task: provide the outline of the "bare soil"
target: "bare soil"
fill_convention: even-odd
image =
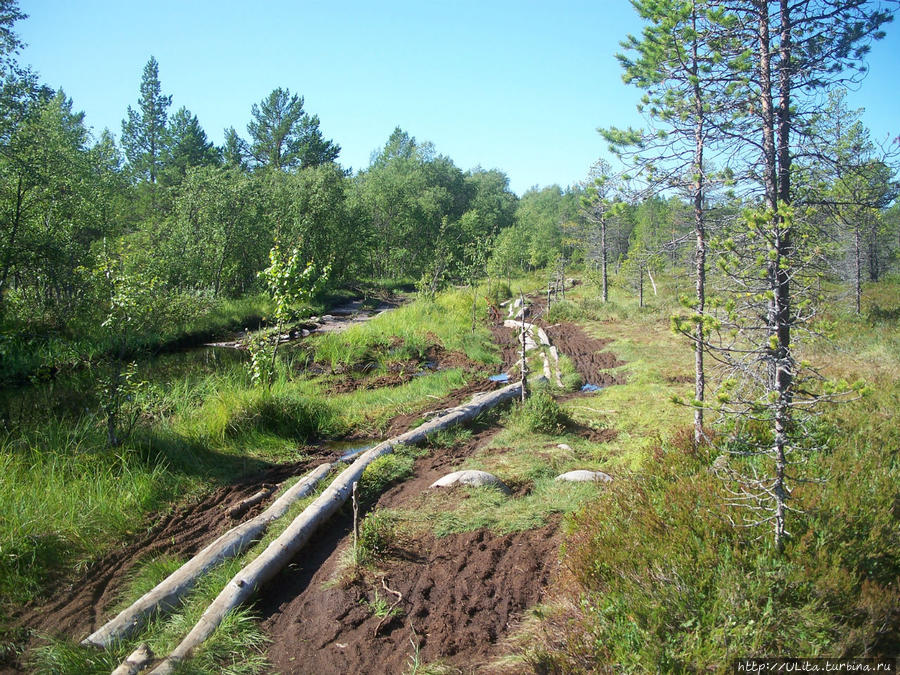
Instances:
[[[502,362],[501,372],[509,372],[520,359],[521,355],[519,351],[519,342],[517,338],[517,332],[512,328],[500,324],[491,326],[491,330],[494,342],[500,347]]]
[[[430,534],[404,537],[377,566],[378,570],[355,575],[339,567],[342,556],[351,543],[352,519],[345,513],[325,538],[299,557],[265,589],[258,604],[262,614],[262,625],[272,640],[268,655],[275,671],[283,673],[398,673],[408,669],[416,657],[422,663],[440,661],[462,672],[476,672],[496,655],[498,641],[521,617],[524,610],[538,602],[558,574],[559,520],[537,530],[501,535],[483,530],[437,538]],[[416,461],[413,477],[384,491],[373,508],[399,507],[418,497],[433,481],[458,467],[460,461],[487,443],[498,428],[479,428],[465,443],[436,448]],[[377,616],[373,610],[377,598],[392,606],[400,592],[395,616]]]
[[[408,670],[415,657],[422,663],[438,661],[458,667],[459,672],[475,672],[495,655],[498,640],[519,620],[524,610],[538,601],[557,574],[559,538],[558,521],[539,529],[504,535],[481,531],[452,535],[438,539],[428,535],[408,542],[381,566],[383,572],[337,584],[328,584],[335,572],[338,556],[332,555],[321,565],[312,557],[313,574],[306,573],[302,564],[274,581],[263,600],[263,626],[273,640],[268,654],[275,671],[285,673],[399,673]],[[383,621],[371,609],[376,592],[391,605],[397,597],[384,589],[382,582],[403,596],[397,607],[399,614]],[[291,598],[279,604],[278,598]]]
[[[561,323],[544,327],[552,344],[558,348],[561,354],[568,356],[573,362],[577,372],[581,375],[584,382],[603,387],[624,383],[624,377],[607,371],[625,365],[613,353],[604,350],[610,341],[591,337],[580,327],[571,323]]]

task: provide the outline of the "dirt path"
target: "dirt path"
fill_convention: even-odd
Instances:
[[[382,313],[397,308],[402,302],[394,298],[389,298],[381,301],[376,307],[366,307],[364,299],[357,299],[340,306],[333,308],[327,313],[320,316],[313,316],[300,322],[279,338],[279,343],[288,343],[308,336],[313,333],[341,332],[353,325],[366,322]],[[254,331],[240,331],[233,339],[204,343],[204,346],[225,348],[246,349],[249,335]]]
[[[422,663],[439,659],[469,673],[495,653],[497,642],[528,607],[538,602],[557,572],[558,522],[536,530],[505,535],[481,531],[436,538],[428,534],[404,543],[383,566],[383,578],[389,587],[403,594],[403,617],[386,621],[376,637],[372,636],[381,619],[373,616],[365,603],[374,601],[373,585],[359,580],[322,587],[333,576],[352,526],[346,513],[325,529],[295,561],[264,589],[258,604],[263,626],[273,640],[268,653],[276,671],[286,673],[364,673],[399,672],[408,668],[417,651]],[[24,608],[12,623],[18,630],[80,638],[96,629],[111,613],[125,582],[140,562],[163,555],[189,557],[234,524],[222,515],[225,509],[257,491],[263,483],[277,483],[326,459],[336,458],[322,449],[306,448],[312,459],[292,464],[274,466],[260,474],[221,488],[196,503],[183,505],[169,515],[148,517],[146,533],[101,557],[52,594],[52,600]],[[466,443],[452,448],[436,448],[416,462],[413,478],[384,492],[376,507],[401,506],[486,443],[497,429],[478,429]],[[570,356],[587,383],[615,384],[619,378],[604,371],[622,364],[610,354],[602,351],[606,342],[592,338],[572,323],[548,327],[548,333],[561,352]],[[469,398],[473,392],[492,389],[492,383],[479,380],[434,403],[433,409],[451,407]],[[502,352],[505,371],[516,357],[515,332],[498,326],[493,332]],[[395,417],[386,433],[389,437],[409,428],[421,414]],[[438,349],[430,357],[459,366],[464,358]],[[21,662],[0,663],[0,672],[25,672]],[[243,517],[251,517],[267,506],[264,502]]]

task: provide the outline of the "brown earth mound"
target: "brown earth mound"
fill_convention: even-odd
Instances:
[[[501,372],[510,372],[514,365],[518,362],[521,357],[519,343],[516,330],[512,328],[501,325],[491,325],[491,331],[494,343],[500,347],[502,361]]]
[[[439,661],[465,668],[459,672],[471,672],[488,661],[495,652],[497,640],[507,632],[525,609],[537,602],[558,571],[558,522],[536,530],[504,535],[481,531],[447,536],[438,540],[429,535],[410,542],[382,567],[383,573],[366,580],[324,587],[334,574],[338,556],[333,555],[311,575],[298,595],[285,604],[272,604],[276,597],[285,597],[279,590],[279,579],[273,582],[264,601],[264,626],[273,641],[268,654],[277,673],[398,673],[408,670],[416,657],[420,663]],[[388,588],[403,595],[397,606],[401,614],[383,620],[372,612],[377,596],[392,605],[398,597],[384,590],[382,579]]]
[[[544,327],[552,344],[556,346],[560,352],[572,360],[577,371],[582,376],[584,383],[600,386],[607,386],[624,383],[624,379],[620,376],[606,371],[624,365],[614,354],[603,350],[610,341],[591,337],[579,326],[569,323],[562,323]]]

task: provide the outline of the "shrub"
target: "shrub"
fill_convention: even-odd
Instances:
[[[370,565],[384,558],[394,545],[397,533],[397,524],[395,520],[379,511],[375,510],[366,515],[360,523],[356,554],[356,564],[361,565]]]
[[[494,305],[498,305],[512,297],[512,292],[510,286],[504,282],[498,282],[491,285],[486,296]]]
[[[570,519],[564,549],[564,568],[569,571],[576,595],[544,609],[541,636],[525,647],[527,658],[546,672],[598,672],[616,664],[616,671],[686,672],[700,670],[724,671],[735,657],[778,654],[786,657],[892,655],[898,647],[900,548],[896,534],[896,504],[900,502],[897,458],[883,448],[843,448],[819,459],[838,475],[855,478],[796,489],[794,506],[809,511],[793,520],[792,537],[782,556],[758,528],[740,527],[741,513],[725,504],[723,485],[711,470],[713,453],[691,450],[688,434],[682,442],[663,445],[641,475],[617,475],[616,480]]]
[[[545,391],[537,391],[527,398],[524,404],[517,412],[514,424],[524,430],[535,433],[557,434],[562,431],[567,420],[567,416],[552,396]]]

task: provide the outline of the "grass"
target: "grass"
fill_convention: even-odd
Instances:
[[[397,387],[332,395],[327,377],[298,375],[283,363],[276,379],[270,388],[253,387],[239,361],[144,371],[151,381],[140,389],[131,404],[139,414],[137,431],[119,448],[106,448],[101,416],[91,413],[91,397],[84,398],[89,412],[75,408],[56,417],[22,414],[0,439],[0,625],[10,607],[39,599],[59,575],[68,573],[138,529],[149,511],[162,511],[274,462],[302,460],[304,442],[347,434],[378,435],[393,417],[425,411],[471,377],[458,368],[427,372]],[[429,345],[464,350],[487,361],[494,357],[486,331],[466,332],[468,314],[464,296],[454,292],[428,303],[415,303],[378,318],[374,329],[364,326],[333,344],[364,344],[379,351],[392,331],[403,332],[403,352],[388,359],[422,354]],[[258,652],[261,637],[248,610],[241,609],[189,667],[191,672],[257,672],[265,667]],[[195,589],[179,614],[151,626],[137,639],[148,640],[155,653],[166,653],[186,626],[193,623],[205,606],[246,557],[223,565]],[[31,666],[38,672],[108,672],[134,645],[123,645],[104,659],[71,643],[50,641]],[[121,600],[134,599],[172,568],[175,560],[146,561]],[[396,480],[414,461],[402,453],[373,468],[366,477],[378,491],[381,480]],[[15,637],[2,625],[6,650]]]
[[[896,305],[896,284],[867,288],[869,303],[882,311],[856,318],[832,303],[828,318],[839,326],[839,340],[798,344],[802,356],[821,366],[827,376],[852,381],[865,376],[873,392],[868,398],[824,409],[814,433],[824,441],[826,450],[810,457],[802,469],[805,476],[825,481],[796,484],[789,523],[792,536],[783,555],[776,554],[768,531],[731,526],[742,515],[724,504],[723,485],[710,469],[719,452],[711,448],[693,450],[686,430],[690,412],[660,403],[681,386],[676,379],[685,374],[673,365],[672,354],[682,353],[674,363],[690,364],[689,353],[664,335],[664,301],[655,314],[642,313],[615,298],[617,322],[586,325],[599,335],[616,339],[609,347],[627,363],[628,385],[608,388],[585,403],[584,399],[567,408],[575,419],[615,424],[620,433],[600,454],[616,479],[568,518],[563,567],[568,571],[553,602],[534,609],[527,626],[518,634],[516,663],[541,672],[588,673],[613,668],[618,672],[727,670],[735,657],[780,655],[788,657],[891,656],[900,648],[900,631],[896,608],[900,603],[900,528],[895,512],[900,501],[900,463],[896,455],[900,434],[895,421],[900,403],[900,333],[890,308]],[[573,444],[573,455],[586,450]]]
[[[456,290],[439,295],[433,301],[422,300],[402,306],[391,312],[382,314],[367,322],[353,326],[339,333],[331,333],[318,336],[313,340],[315,360],[328,365],[334,370],[369,360],[401,360],[422,358],[430,343],[437,342],[447,349],[464,353],[474,361],[487,364],[500,362],[496,350],[491,346],[490,337],[486,329],[479,327],[474,331],[466,330],[471,321],[471,296],[466,292]]]

